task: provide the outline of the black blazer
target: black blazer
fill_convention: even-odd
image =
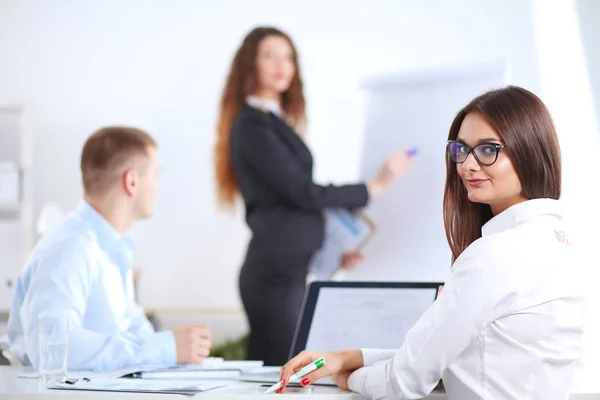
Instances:
[[[313,161],[310,151],[304,142],[287,123],[273,114],[245,105],[235,118],[232,125],[230,147],[232,164],[240,191],[245,203],[246,213],[246,220],[253,234],[251,245],[254,250],[264,254],[283,253],[307,253],[317,251],[322,245],[324,233],[324,222],[321,211],[326,208],[353,208],[364,207],[368,201],[368,192],[365,184],[337,186],[323,186],[315,184],[312,179]]]

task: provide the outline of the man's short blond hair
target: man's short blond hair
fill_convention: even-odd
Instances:
[[[120,126],[108,126],[100,129],[92,134],[84,144],[81,156],[81,169],[84,192],[88,195],[96,195],[104,193],[114,185],[121,178],[121,174],[134,165],[135,161],[149,155],[149,149],[157,147],[155,140],[146,132],[137,128]]]

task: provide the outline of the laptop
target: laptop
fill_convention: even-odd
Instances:
[[[438,290],[444,283],[436,282],[351,282],[315,281],[308,286],[289,355],[290,359],[304,350],[313,351],[333,351],[347,349],[374,348],[381,349],[396,349],[402,347],[406,334],[430,306],[437,297]],[[278,382],[280,367],[274,367],[259,373],[243,374],[237,379],[245,381],[268,383]],[[333,385],[331,379],[325,378],[315,384]]]

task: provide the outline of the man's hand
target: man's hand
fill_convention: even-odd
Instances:
[[[177,364],[193,364],[202,363],[206,357],[208,357],[210,353],[211,343],[211,334],[209,329],[203,326],[195,325],[187,325],[185,326],[181,326],[173,330],[173,334],[175,339],[177,358]]]

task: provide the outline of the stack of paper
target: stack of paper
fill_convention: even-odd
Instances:
[[[92,391],[106,391],[127,392],[150,393],[188,394],[194,394],[221,387],[226,386],[222,381],[206,381],[190,384],[190,381],[161,381],[157,380],[147,381],[132,379],[93,379],[89,381],[80,381],[68,383],[65,382],[50,384],[46,388],[51,389],[83,390]]]
[[[165,368],[141,370],[133,376],[146,379],[228,379],[235,378],[243,373],[248,373],[261,368],[265,364],[261,361],[224,361],[218,362],[186,365],[182,365],[170,368]]]
[[[238,377],[241,373],[251,373],[261,369],[264,363],[261,361],[225,361],[221,359],[210,358],[201,364],[188,364],[165,368],[164,366],[143,366],[131,367],[119,370],[111,371],[69,371],[66,376],[70,379],[82,379],[86,378],[94,380],[99,380],[122,378],[165,379],[230,379]],[[38,372],[30,368],[20,373],[18,377],[25,378],[38,378]]]

